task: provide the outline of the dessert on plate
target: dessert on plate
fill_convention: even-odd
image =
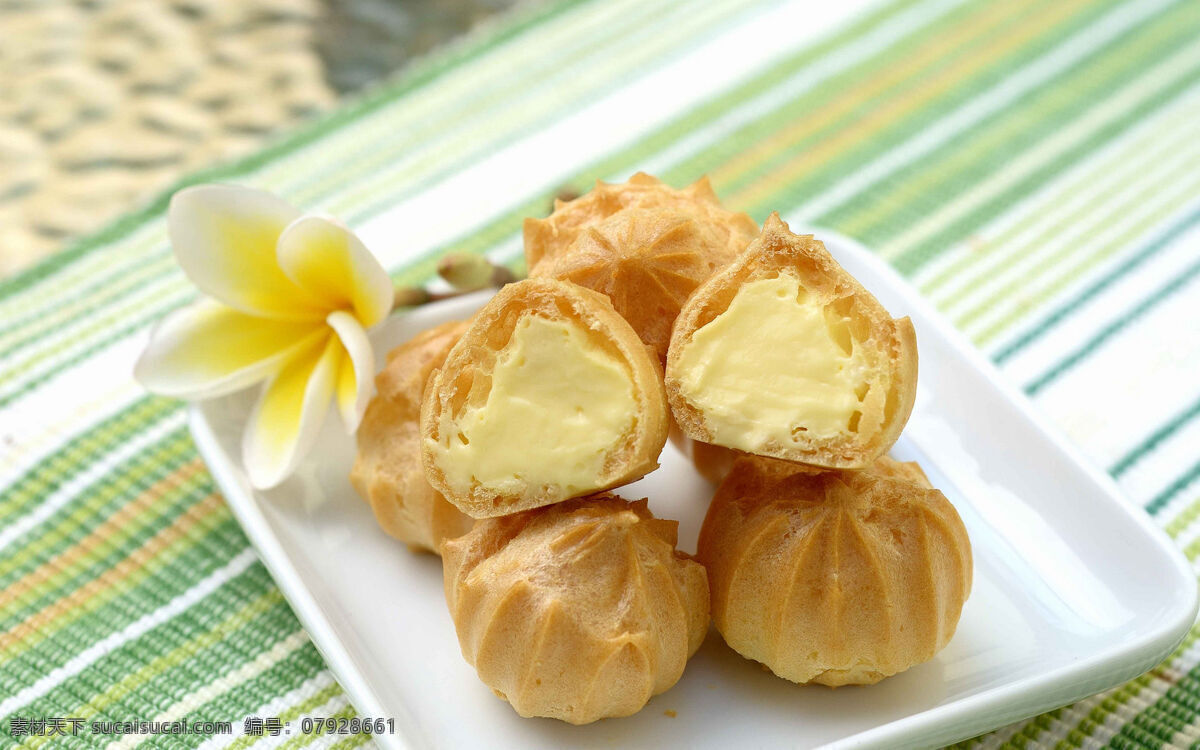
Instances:
[[[624,184],[605,184],[571,202],[557,201],[551,217],[525,221],[525,251],[531,278],[506,285],[467,322],[437,326],[391,352],[361,426],[352,481],[386,531],[411,546],[442,554],[445,596],[463,655],[485,683],[524,717],[550,717],[578,725],[633,714],[676,683],[713,622],[729,647],[791,681],[832,686],[873,683],[935,657],[954,633],[973,578],[970,542],[958,513],[918,466],[886,457],[913,409],[917,375],[916,338],[908,318],[895,319],[811,236],[798,236],[774,213],[763,226],[722,206],[705,178],[680,191],[640,172]],[[656,469],[668,435],[717,488],[703,523],[696,557],[677,551],[678,522],[653,516],[645,499],[631,503],[609,492]]]
[[[705,571],[698,563],[676,550],[677,522],[653,518],[644,499],[631,503],[607,492],[539,509],[481,521],[467,535],[447,542],[443,549],[445,594],[463,654],[482,680],[522,716],[552,717],[575,724],[634,714],[653,696],[666,691],[678,681],[690,656],[698,649],[709,627],[709,602]]]
[[[369,403],[357,432],[358,453],[349,479],[359,494],[370,504],[377,520],[385,532],[415,548],[437,553],[443,540],[465,533],[474,521],[449,503],[428,484],[420,457],[421,441],[419,419],[424,387],[430,373],[441,365],[453,345],[466,329],[468,323],[455,321],[443,324],[423,332],[389,352],[386,365],[376,378],[376,394]]]
[[[426,387],[421,417],[423,463],[429,483],[464,513],[475,518],[493,517],[550,504],[628,483],[655,469],[667,435],[669,419],[658,362],[604,295],[564,281],[529,279],[506,286],[478,312]]]
[[[966,529],[954,508],[940,491],[932,489],[918,466],[881,458],[869,470],[812,472],[787,462],[757,457],[740,457],[715,494],[700,533],[697,557],[708,570],[714,624],[731,647],[745,657],[761,662],[777,675],[794,682],[830,685],[871,684],[932,658],[953,636],[972,581],[972,556]]]
[[[545,219],[527,218],[524,223],[524,248],[527,267],[531,275],[544,259],[553,258],[571,246],[581,232],[626,208],[640,208],[662,214],[683,214],[714,233],[726,248],[726,255],[733,256],[742,251],[758,233],[758,225],[747,214],[729,211],[722,206],[706,176],[682,190],[672,188],[651,175],[639,172],[624,183],[610,184],[598,180],[590,192],[571,201],[555,200],[553,213]]]
[[[777,214],[770,215],[759,237],[731,264],[700,286],[686,303],[674,325],[665,375],[670,408],[684,434],[693,439],[750,453],[831,468],[865,468],[893,445],[909,416],[915,397],[917,365],[916,337],[909,319],[893,319],[876,299],[836,262],[813,236],[793,234]]]

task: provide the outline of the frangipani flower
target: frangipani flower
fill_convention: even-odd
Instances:
[[[168,316],[159,324],[135,367],[135,377],[151,392],[193,400],[221,396],[264,382],[243,437],[243,462],[252,484],[262,489],[276,485],[290,474],[315,442],[332,399],[348,432],[356,430],[373,388],[374,356],[366,331],[389,315],[393,300],[393,284],[384,269],[352,232],[332,219],[304,214],[270,193],[235,186],[203,185],[176,192],[168,208],[168,230],[174,253],[185,274],[207,297]]]

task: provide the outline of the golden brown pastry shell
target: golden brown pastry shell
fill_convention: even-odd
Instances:
[[[718,236],[730,255],[735,255],[745,248],[758,233],[758,226],[747,214],[729,211],[722,206],[706,176],[684,189],[677,191],[649,174],[638,172],[625,183],[610,184],[598,180],[592,191],[572,201],[555,200],[553,213],[545,219],[527,218],[524,223],[524,243],[527,268],[531,274],[544,259],[554,257],[571,246],[583,229],[601,221],[626,208],[634,207],[665,213],[685,214],[703,224]]]
[[[739,459],[713,499],[699,536],[698,557],[708,570],[714,623],[729,645],[745,657],[761,662],[785,680],[829,685],[870,684],[932,658],[953,636],[972,581],[971,546],[962,520],[942,493],[915,479],[924,473],[885,458],[869,471],[829,471],[813,474],[777,460],[748,457]]]
[[[381,528],[387,533],[415,548],[437,553],[443,540],[466,533],[474,521],[459,511],[428,484],[421,461],[421,440],[419,418],[424,388],[431,372],[441,365],[453,345],[467,328],[467,322],[452,321],[424,331],[388,353],[386,366],[376,377],[376,394],[369,403],[357,432],[358,453],[349,479],[359,494],[369,503]]]
[[[492,517],[535,508],[631,482],[657,468],[659,456],[667,438],[669,420],[659,364],[605,296],[569,282],[542,278],[528,279],[505,286],[472,318],[471,324],[427,384],[421,415],[422,460],[428,482],[458,509],[474,518]],[[520,319],[533,313],[551,320],[568,320],[582,327],[593,342],[618,359],[627,369],[636,402],[636,417],[631,430],[614,446],[593,486],[582,492],[569,493],[556,485],[526,486],[517,492],[498,493],[477,483],[464,493],[450,486],[431,446],[442,439],[442,432],[468,406],[485,402],[494,365]],[[513,440],[521,441],[521,425],[512,425]]]
[[[795,272],[809,294],[850,316],[850,331],[856,345],[875,352],[875,369],[888,381],[887,393],[881,394],[874,388],[867,393],[857,433],[846,432],[833,439],[809,438],[801,435],[795,444],[770,443],[757,450],[756,454],[827,468],[864,468],[886,453],[897,440],[912,411],[916,392],[918,362],[915,332],[909,318],[893,319],[872,295],[834,260],[822,243],[810,235],[794,235],[776,213],[769,216],[760,235],[737,260],[699,286],[682,309],[673,327],[665,374],[665,383],[672,414],[686,436],[705,443],[716,443],[700,411],[680,393],[680,352],[693,334],[728,309],[740,287],[747,282],[776,277],[782,272]]]
[[[607,492],[540,509],[479,522],[469,534],[447,543],[444,549],[445,595],[465,659],[476,668],[481,679],[521,715],[551,717],[575,724],[634,714],[653,696],[673,687],[705,636],[709,620],[707,583],[704,568],[676,549],[677,522],[653,518],[644,500],[628,502]]]

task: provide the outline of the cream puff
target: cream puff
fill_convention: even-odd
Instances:
[[[913,408],[917,378],[916,336],[909,318],[893,319],[880,303],[832,258],[818,239],[793,234],[773,213],[760,235],[738,259],[702,284],[688,300],[674,324],[665,371],[666,388],[672,412],[684,434],[695,440],[749,453],[830,468],[863,468],[885,454],[897,439]]]
[[[653,518],[644,501],[630,502],[607,493],[481,522],[470,532],[444,546],[444,577],[446,598],[465,660],[476,668],[479,678],[524,717],[549,717],[576,724],[633,714],[679,680],[687,661],[703,641],[709,622],[708,590],[704,568],[676,549],[677,522]]]
[[[531,275],[544,259],[555,257],[573,244],[582,231],[627,208],[637,208],[665,214],[679,214],[692,219],[712,233],[724,248],[722,254],[732,257],[745,248],[758,233],[758,226],[747,214],[730,211],[722,207],[706,176],[681,191],[672,188],[651,175],[639,172],[624,183],[611,184],[598,181],[592,191],[572,201],[555,200],[553,213],[545,219],[526,218],[524,225],[524,244],[527,267]]]
[[[350,476],[352,485],[370,505],[380,526],[385,532],[417,549],[438,552],[442,541],[465,533],[474,521],[459,511],[428,484],[421,461],[420,411],[424,387],[431,372],[441,365],[453,345],[467,328],[467,323],[454,321],[426,330],[390,352],[385,367],[376,378],[376,394],[369,403],[357,432],[358,453]]]
[[[572,283],[550,279],[529,279],[506,286],[474,316],[473,320],[427,385],[421,417],[423,463],[429,483],[463,512],[475,518],[492,517],[538,507],[628,483],[655,469],[667,435],[669,419],[658,363],[605,296]]]
[[[941,492],[931,488],[918,467],[882,458],[870,470],[812,472],[808,468],[773,459],[740,457],[714,496],[701,530],[697,556],[708,571],[714,624],[732,649],[790,681],[833,686],[874,683],[932,658],[953,636],[972,583],[972,548],[960,516]]]

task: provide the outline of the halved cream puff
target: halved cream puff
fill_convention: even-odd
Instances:
[[[669,418],[658,363],[605,296],[577,285],[552,279],[529,279],[506,286],[481,310],[427,385],[421,418],[423,463],[429,483],[463,512],[475,518],[492,517],[546,505],[630,482],[654,469],[667,437]]]
[[[666,368],[666,387],[672,412],[684,434],[693,439],[754,454],[832,468],[861,468],[870,464],[893,446],[912,410],[917,382],[917,346],[910,319],[893,319],[879,302],[833,259],[818,239],[792,234],[775,213],[767,221],[759,238],[734,262],[699,287],[685,305],[674,325]]]

